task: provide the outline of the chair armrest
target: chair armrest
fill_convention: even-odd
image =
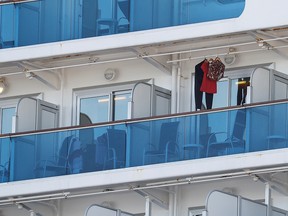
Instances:
[[[8,180],[9,178],[9,172],[7,168],[5,167],[7,166],[1,165],[0,166],[0,178],[1,176],[0,182],[4,182],[5,176]]]
[[[226,134],[228,137],[228,133],[226,132],[214,132],[216,133],[211,133],[211,134],[208,139],[208,145],[212,143],[212,139],[215,138],[215,142],[216,142],[216,138],[217,136],[216,135],[222,134]]]
[[[271,135],[266,138],[269,140],[281,141],[285,141],[288,139],[284,136],[280,135]]]
[[[174,152],[179,152],[179,147],[177,143],[173,141],[168,141],[166,144],[165,148],[165,152],[168,153],[169,153],[170,147],[170,146],[174,146],[175,148]]]
[[[211,134],[208,139],[208,142],[206,150],[206,156],[210,155],[209,154],[210,146],[214,145],[215,143],[215,145],[219,143],[220,143],[222,142],[217,142],[216,135],[223,134],[229,135],[228,134],[227,132],[214,132],[216,133],[211,133]],[[227,140],[227,139],[228,138],[224,139]]]
[[[273,146],[273,144],[281,142],[285,142],[288,141],[288,140],[285,136],[279,135],[271,135],[266,138],[268,142],[268,149],[272,148],[271,147],[271,143]]]
[[[108,150],[108,154],[109,158],[116,158],[116,152],[114,148],[109,148]],[[110,151],[112,153],[112,157],[110,157]]]
[[[165,162],[169,161],[168,160],[169,153],[178,154],[179,154],[180,150],[179,152],[179,147],[177,143],[177,142],[172,141],[168,141],[166,144],[165,149]],[[174,147],[174,148],[172,152],[170,146]]]
[[[34,172],[36,172],[42,170],[43,170],[43,174],[42,177],[46,177],[46,172],[52,170],[56,172],[59,171],[65,171],[65,174],[69,168],[69,164],[66,157],[62,157],[55,155],[56,156],[52,156],[47,159],[45,159],[37,161],[36,166],[35,164]],[[58,163],[59,159],[62,159],[64,163],[63,165]]]
[[[158,149],[156,145],[152,143],[148,143],[147,148],[148,146],[148,149],[144,148],[145,152],[154,151],[156,151]]]
[[[108,156],[107,161],[111,161],[112,159],[113,163],[113,168],[116,168],[117,157],[116,152],[114,148],[109,148],[108,151]],[[111,151],[112,156],[111,158],[110,153]]]

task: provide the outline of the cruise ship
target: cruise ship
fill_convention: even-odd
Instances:
[[[288,29],[287,0],[23,0],[0,0],[0,216],[206,216],[288,216]]]

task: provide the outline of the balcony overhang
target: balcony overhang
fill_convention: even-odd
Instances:
[[[123,192],[177,185],[190,184],[195,184],[203,182],[218,181],[243,177],[252,177],[288,171],[288,149],[280,149],[265,151],[210,158],[178,162],[121,169],[79,174],[64,176],[14,182],[6,183],[0,185],[1,194],[0,197],[0,205],[4,205],[23,201],[27,202],[31,201],[81,197],[95,195],[99,195],[108,193]],[[13,186],[13,191],[10,190]]]
[[[200,37],[196,35],[184,33],[191,29],[197,29],[197,26],[194,27],[188,26],[182,26],[145,31],[133,32],[125,34],[113,35],[57,42],[4,49],[0,49],[0,72],[1,76],[7,76],[22,75],[28,71],[34,73],[50,71],[59,71],[63,69],[82,67],[90,65],[107,64],[121,62],[127,62],[143,60],[148,62],[163,72],[170,74],[171,66],[182,61],[189,61],[211,56],[225,56],[229,54],[242,55],[249,53],[272,51],[287,59],[288,26],[284,26],[277,28],[257,29],[259,30],[229,33],[223,32],[204,37]],[[178,34],[182,28],[184,38],[169,38],[163,35]],[[166,38],[162,41],[157,41],[147,40],[148,38]],[[269,44],[269,48],[261,47],[259,42]],[[25,65],[24,69],[18,65]],[[234,51],[230,52],[231,46]]]

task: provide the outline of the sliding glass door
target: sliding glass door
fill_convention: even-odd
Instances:
[[[97,96],[80,98],[80,113],[78,113],[83,115],[81,116],[80,114],[80,122],[83,122],[83,125],[85,121],[83,120],[84,116],[87,118],[86,124],[92,123],[107,122],[109,119],[109,114],[108,116],[109,110],[109,95],[101,95]]]
[[[114,88],[103,88],[91,90],[86,90],[80,91],[76,93],[77,101],[76,113],[77,117],[77,124],[88,124],[119,120],[128,119],[129,113],[130,112],[129,107],[129,103],[131,100],[131,95],[132,87],[130,88],[122,87]]]
[[[12,119],[15,114],[15,109],[17,108],[13,107],[8,107],[4,108],[0,108],[1,112],[1,134],[5,134],[13,132],[12,131]]]

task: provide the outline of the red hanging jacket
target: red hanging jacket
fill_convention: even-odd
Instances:
[[[213,93],[211,94],[217,93],[217,82],[216,80],[212,80],[207,77],[207,75],[209,68],[209,64],[208,60],[206,60],[202,63],[201,68],[204,74],[203,75],[203,80],[200,89],[200,91],[208,93]]]

